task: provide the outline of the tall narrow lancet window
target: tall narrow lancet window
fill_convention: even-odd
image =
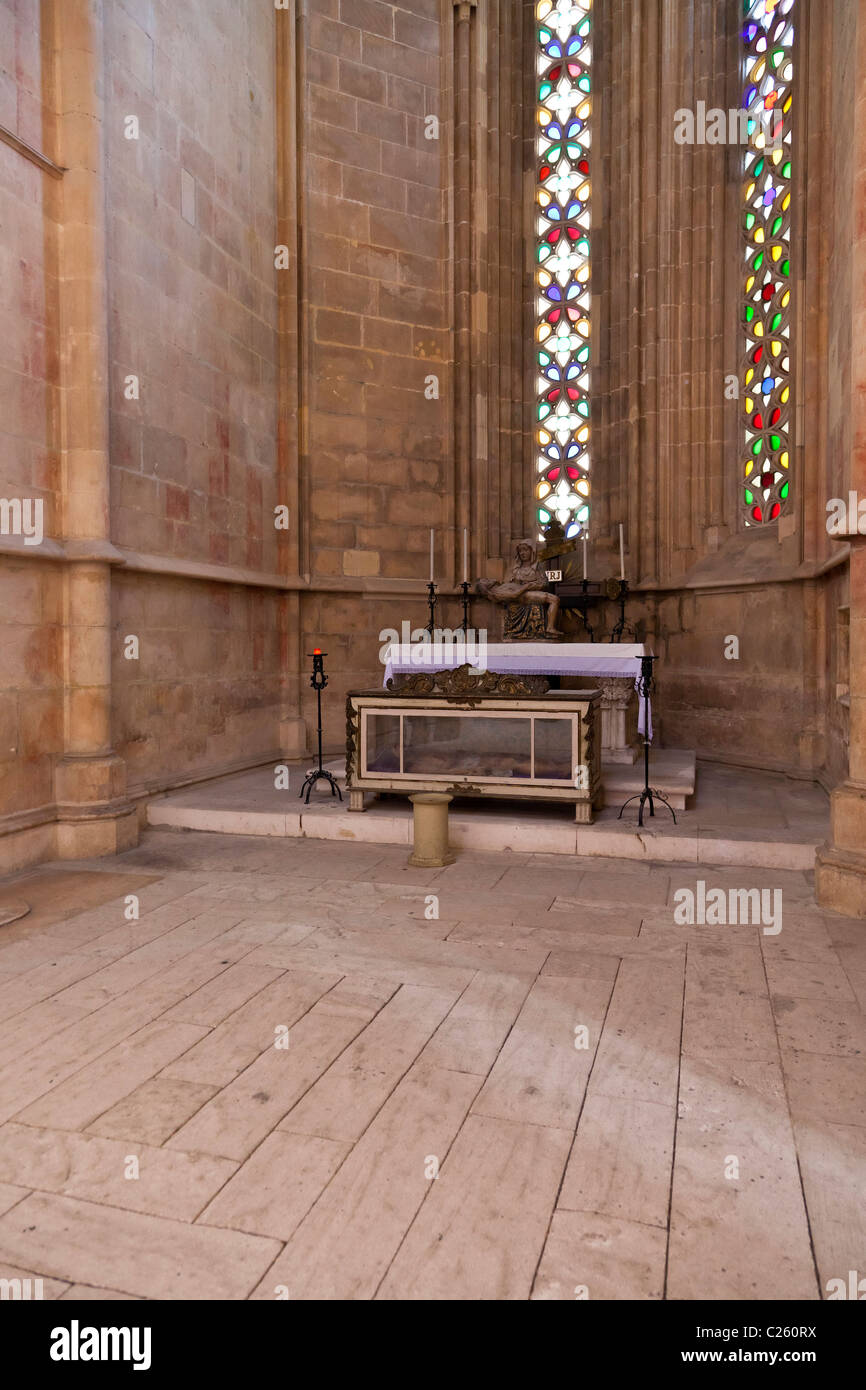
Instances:
[[[743,51],[744,90],[742,103],[748,135],[743,181],[744,291],[742,319],[745,342],[743,370],[744,435],[741,477],[746,525],[755,526],[775,521],[790,505],[790,465],[793,433],[791,311],[792,127],[795,0],[744,0]]]
[[[556,517],[570,538],[588,531],[590,486],[590,198],[592,0],[539,0],[536,7],[537,139],[536,307],[537,399],[536,520],[544,528]]]

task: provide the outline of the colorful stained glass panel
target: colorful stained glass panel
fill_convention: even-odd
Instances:
[[[742,107],[747,113],[748,142],[745,151],[742,199],[744,254],[744,292],[741,312],[744,343],[741,388],[744,423],[742,466],[743,503],[747,526],[762,525],[776,520],[790,504],[790,458],[793,418],[791,384],[791,295],[790,272],[792,184],[792,127],[795,0],[743,0],[744,89]]]
[[[537,140],[536,298],[537,424],[536,518],[540,529],[557,517],[570,538],[587,532],[589,523],[590,419],[590,204],[592,0],[539,0],[536,6]]]

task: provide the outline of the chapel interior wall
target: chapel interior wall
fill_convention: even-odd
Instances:
[[[274,12],[230,3],[106,3],[104,9],[106,204],[112,543],[130,563],[112,565],[112,731],[133,791],[209,775],[277,751],[280,720],[300,710],[312,735],[315,706],[305,656],[317,644],[329,651],[325,746],[343,748],[345,690],[381,683],[380,631],[425,625],[430,527],[434,527],[443,626],[457,626],[463,526],[471,531],[470,575],[503,576],[514,540],[532,532],[531,350],[532,8],[525,0],[492,0],[443,10],[436,0],[411,0],[400,10],[368,0],[315,0],[286,20],[304,44],[274,43]],[[851,117],[855,1],[806,6],[812,55],[804,70],[810,180],[803,206],[806,257],[799,286],[802,359],[800,499],[782,543],[743,536],[735,481],[740,407],[723,393],[737,362],[738,177],[729,151],[706,147],[684,158],[671,139],[677,106],[736,101],[737,3],[597,0],[599,48],[595,295],[597,335],[595,567],[599,578],[617,573],[617,523],[626,527],[631,617],[658,642],[661,742],[713,757],[838,780],[846,769],[846,566],[819,573],[838,550],[820,525],[827,496],[844,494],[851,427],[852,170],[845,140],[827,139]],[[3,488],[45,498],[47,531],[63,532],[56,359],[58,183],[0,143],[0,196],[13,232],[0,249],[7,265],[0,369],[13,375],[15,416],[0,421]],[[0,696],[4,807],[25,814],[51,801],[51,762],[63,752],[63,563],[4,557],[7,686]],[[16,54],[15,101],[4,84],[2,122],[51,153],[54,115],[37,19],[51,8],[0,0],[0,20]],[[273,283],[275,224],[289,244],[290,277]],[[478,600],[472,619],[496,638],[502,614]],[[286,495],[293,501],[288,538],[266,524]],[[127,635],[139,636],[139,663],[123,657]],[[724,658],[726,636],[739,636],[739,663]],[[138,115],[139,140],[125,139],[124,119]],[[279,595],[279,577],[301,592]],[[138,400],[124,389],[138,375]]]
[[[0,143],[0,398],[0,499],[28,502],[31,531],[37,520],[36,504],[42,507],[41,533],[57,535],[62,503],[58,448],[57,235],[57,182],[7,143]],[[0,537],[0,662],[0,832],[29,823],[53,802],[53,761],[63,748],[62,639],[63,629],[63,588],[61,567],[44,560],[44,547],[27,543],[22,535]],[[0,126],[28,145],[54,154],[55,136],[50,48],[42,33],[39,0],[16,4],[3,0],[0,10]],[[3,527],[15,528],[14,512]]]

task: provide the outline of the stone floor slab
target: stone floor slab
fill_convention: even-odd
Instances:
[[[617,1098],[671,1103],[676,1093],[679,1062],[683,995],[683,964],[670,961],[660,962],[630,958],[623,961],[615,985],[593,1069],[590,1085],[590,1092]]]
[[[419,1065],[409,1072],[347,1158],[254,1293],[255,1298],[273,1298],[275,1286],[284,1285],[290,1299],[369,1299],[375,1295],[432,1183],[464,1121],[479,1082],[476,1076]]]
[[[550,976],[536,980],[493,1067],[473,1106],[473,1113],[499,1119],[561,1128],[573,1133],[593,1059],[598,1045],[613,983],[604,979]]]
[[[812,902],[812,875],[787,869],[652,862],[573,855],[578,838],[571,820],[571,849],[543,839],[546,812],[533,820],[534,854],[463,850],[447,869],[415,870],[400,845],[148,830],[139,846],[112,859],[42,867],[10,883],[36,910],[0,931],[0,1269],[45,1280],[47,1298],[467,1299],[816,1299],[853,1268],[864,1276],[862,1194],[866,1177],[866,951],[862,923],[823,912]],[[799,784],[716,770],[715,830],[736,849],[761,827],[802,846],[787,824],[815,811]],[[700,878],[711,888],[781,887],[783,931],[771,937],[758,926],[678,926],[673,916],[675,890]],[[509,808],[498,808],[500,830],[521,832]],[[126,920],[126,894],[138,897],[138,918]],[[290,1048],[273,1046],[285,1026]]]
[[[556,1207],[561,1209],[593,1213],[625,1221],[667,1228],[676,1113],[673,1105],[592,1094],[586,1097]]]
[[[192,1221],[235,1171],[235,1163],[205,1155],[182,1153],[93,1136],[69,1133],[12,1122],[0,1127],[0,1180],[23,1175],[34,1190],[72,1196],[115,1207]]]
[[[18,1114],[25,1123],[69,1130],[81,1130],[172,1061],[181,1056],[205,1035],[205,1030],[188,1024],[170,1023],[159,1020],[145,1026],[55,1087]]]
[[[194,1300],[234,1299],[246,1297],[281,1249],[277,1240],[217,1228],[191,1225],[161,1217],[130,1212],[62,1196],[34,1194],[0,1218],[0,1263],[19,1263],[49,1278],[109,1287],[144,1298]]]
[[[218,1088],[212,1085],[190,1082],[162,1074],[147,1080],[102,1114],[87,1127],[88,1131],[105,1137],[127,1140],[159,1147],[216,1094]]]
[[[351,1150],[351,1145],[316,1136],[276,1130],[266,1138],[201,1214],[199,1224],[222,1226],[288,1241]]]
[[[663,1294],[665,1261],[665,1232],[655,1227],[583,1211],[556,1211],[533,1288],[533,1301],[568,1300],[660,1300]]]
[[[667,1297],[674,1299],[790,1300],[816,1298],[817,1287],[807,1219],[780,1067],[768,1061],[716,1061],[683,1059],[672,1191]]]
[[[459,993],[404,984],[383,1006],[370,1022],[292,1108],[285,1119],[292,1131],[349,1143],[355,1143],[436,1030],[457,1003]]]
[[[567,1131],[472,1113],[464,1124],[423,1207],[413,1223],[379,1291],[378,1298],[438,1300],[511,1300],[528,1298],[546,1234],[552,1206],[566,1160],[570,1138]]]
[[[362,988],[358,982],[344,980],[287,1029],[287,1047],[278,1046],[272,1032],[272,1044],[166,1142],[171,1147],[239,1159],[245,1159],[380,1011],[394,992],[392,985],[367,980]],[[278,1020],[278,1027],[289,1026]]]

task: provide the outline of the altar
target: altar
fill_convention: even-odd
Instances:
[[[639,755],[638,736],[644,734],[643,703],[637,699],[636,683],[640,673],[640,658],[650,652],[646,644],[567,642],[446,642],[430,641],[392,644],[385,655],[384,686],[391,689],[395,680],[421,671],[454,670],[465,664],[478,671],[487,670],[497,674],[530,675],[551,678],[579,678],[600,692],[601,734],[601,755],[604,762],[632,765]],[[652,710],[648,735],[652,736]]]
[[[564,801],[573,804],[576,823],[589,825],[603,798],[597,712],[598,691],[551,690],[548,677],[538,674],[497,674],[461,665],[455,669],[417,670],[392,677],[386,690],[347,692],[346,784],[350,811],[365,811],[365,794],[443,792],[450,796]]]

